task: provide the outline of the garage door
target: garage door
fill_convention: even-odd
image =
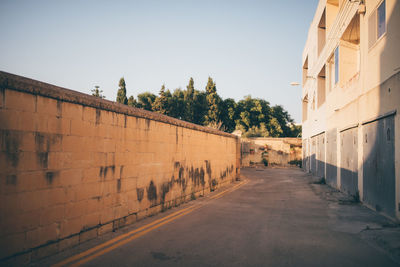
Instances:
[[[345,130],[340,133],[341,149],[340,148],[341,158],[340,172],[341,180],[341,190],[349,194],[354,196],[358,195],[358,136],[357,138],[358,131],[358,127]]]
[[[337,187],[337,129],[332,129],[327,132],[327,136],[326,145],[327,149],[326,176],[326,182],[330,185],[334,187]]]
[[[395,216],[395,174],[394,151],[395,145],[394,120],[394,114],[363,125],[363,193],[363,201],[368,204],[376,208],[377,211],[381,211],[393,217]]]

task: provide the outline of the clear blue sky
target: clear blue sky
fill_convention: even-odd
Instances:
[[[119,78],[125,76],[128,96],[149,91],[157,94],[163,82],[171,91],[177,87],[186,88],[190,77],[194,78],[196,89],[204,90],[209,75],[216,81],[218,93],[224,98],[233,98],[237,101],[248,95],[268,100],[273,105],[278,104],[283,105],[298,123],[301,119],[301,87],[290,87],[289,82],[301,80],[301,55],[318,0],[234,1],[202,0],[116,1],[34,1],[0,0],[0,11],[1,39],[0,46],[0,70],[24,76],[71,89],[87,93],[98,84],[108,100],[115,100]]]

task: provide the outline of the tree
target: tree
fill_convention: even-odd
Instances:
[[[290,126],[291,131],[290,135],[287,137],[302,137],[302,127],[301,125],[297,125],[293,123],[292,125],[291,123],[291,128]]]
[[[145,92],[140,94],[136,97],[138,97],[138,101],[137,106],[146,110],[152,111],[152,105],[156,98],[156,95],[153,94],[149,92]]]
[[[274,117],[270,119],[269,128],[270,128],[269,130],[271,134],[272,137],[283,137],[283,131],[281,125],[280,125],[278,120]]]
[[[125,106],[128,102],[128,100],[126,96],[126,84],[124,78],[122,77],[119,82],[119,89],[118,89],[116,101],[119,103],[125,104]]]
[[[98,97],[102,99],[105,99],[105,97],[103,94],[102,96],[103,90],[98,89],[101,87],[97,85],[94,87],[96,88],[91,90],[93,96]]]
[[[132,96],[131,96],[128,98],[127,105],[132,107],[136,107],[137,105],[135,98]]]
[[[272,117],[276,119],[282,131],[281,136],[290,136],[292,131],[291,128],[291,124],[293,123],[293,119],[291,118],[289,114],[282,106],[278,105],[272,107]]]
[[[237,105],[234,99],[230,98],[229,98],[222,101],[221,118],[223,124],[228,132],[232,132],[235,130],[236,126],[235,122],[238,116],[237,111]]]
[[[152,110],[159,113],[164,114],[170,113],[169,112],[169,110],[167,110],[168,106],[168,101],[165,90],[165,85],[162,85],[161,89],[160,90],[159,95],[154,101],[152,104]]]
[[[254,126],[259,127],[261,126],[261,123],[263,123],[267,126],[268,125],[271,112],[271,109],[268,102],[262,99],[255,99],[248,95],[244,99],[239,101],[236,109],[238,114],[236,117],[236,126],[240,124],[247,130]]]
[[[194,95],[195,91],[194,86],[194,81],[192,77],[191,77],[189,81],[189,83],[186,88],[187,88],[184,94],[185,109],[184,120],[191,122],[195,121],[194,120]]]
[[[176,118],[180,119],[184,119],[185,111],[184,91],[180,88],[176,88],[178,89],[175,89],[172,95],[169,99],[169,105],[168,103],[169,109],[169,115]]]
[[[204,125],[204,120],[208,110],[206,95],[206,93],[202,91],[195,90],[194,92],[193,101],[193,118],[192,122],[196,124]]]
[[[221,100],[216,91],[216,85],[211,77],[208,77],[208,82],[206,86],[206,97],[208,109],[208,111],[205,117],[205,124],[208,125],[214,123],[218,123],[220,120],[220,104]]]

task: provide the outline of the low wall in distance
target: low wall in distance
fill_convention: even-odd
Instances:
[[[246,138],[241,140],[241,166],[246,167],[254,165],[283,166],[288,167],[286,166],[301,164],[302,156],[302,142],[301,138],[264,138],[259,137],[255,138]]]
[[[140,219],[212,191],[221,184],[232,181],[239,175],[240,145],[236,136],[147,111],[131,107],[0,71],[0,259],[8,259],[16,255],[24,255],[27,262],[42,258]]]

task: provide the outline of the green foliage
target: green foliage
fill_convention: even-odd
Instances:
[[[205,123],[206,125],[218,123],[220,121],[221,107],[221,99],[217,93],[216,90],[216,85],[211,77],[208,77],[208,82],[205,89],[206,89],[206,99],[208,108],[208,112],[205,116]]]
[[[103,90],[98,89],[100,88],[100,86],[96,85],[94,89],[91,90],[93,96],[98,97],[102,99],[105,99],[105,97],[103,94],[102,96]]]
[[[122,77],[119,82],[119,89],[118,89],[116,101],[119,103],[127,105],[128,101],[126,94],[126,84],[124,78]]]
[[[152,110],[159,113],[167,115],[168,113],[168,99],[165,90],[165,85],[162,85],[159,95],[154,101],[152,104]]]
[[[185,113],[185,109],[186,105],[184,99],[184,91],[181,90],[183,89],[177,88],[179,89],[175,89],[171,97],[168,98],[169,116],[171,116],[180,119],[184,119]]]
[[[268,166],[268,160],[264,158],[262,158],[262,161],[265,166]]]
[[[138,100],[137,106],[140,108],[151,111],[152,109],[152,105],[156,98],[156,95],[153,94],[149,92],[145,92],[143,93],[142,93],[137,96]]]
[[[194,88],[194,82],[193,78],[190,78],[190,80],[186,90],[184,93],[184,101],[185,105],[184,116],[184,120],[189,121],[194,121],[194,112],[195,114],[194,105],[195,101],[194,100],[195,89]]]
[[[225,128],[227,132],[232,132],[234,131],[236,127],[236,123],[235,121],[238,115],[237,110],[237,106],[238,106],[234,99],[230,98],[223,100],[221,104],[222,108],[221,109],[221,120],[223,123]]]
[[[136,107],[137,105],[137,103],[133,96],[130,96],[128,99],[127,105],[132,107]]]
[[[255,137],[269,137],[270,135],[269,131],[268,130],[265,125],[265,123],[261,123],[260,127],[254,126],[250,127],[247,131],[242,134],[242,137],[246,138]]]
[[[149,92],[140,93],[137,97],[137,101],[132,95],[126,100],[126,88],[124,79],[121,78],[119,86],[117,101],[132,106],[163,114],[197,124],[202,125],[229,132],[236,130],[242,130],[242,137],[296,137],[301,135],[301,126],[296,126],[288,113],[282,106],[278,105],[271,107],[269,102],[263,99],[253,98],[249,95],[237,102],[232,98],[228,98],[224,100],[218,95],[216,85],[212,78],[209,77],[205,91],[196,90],[193,78],[190,78],[189,82],[185,90],[178,88],[172,92],[163,85],[157,96]]]
[[[289,137],[302,137],[302,127],[303,126],[299,125],[292,124],[290,127],[290,132]]]

